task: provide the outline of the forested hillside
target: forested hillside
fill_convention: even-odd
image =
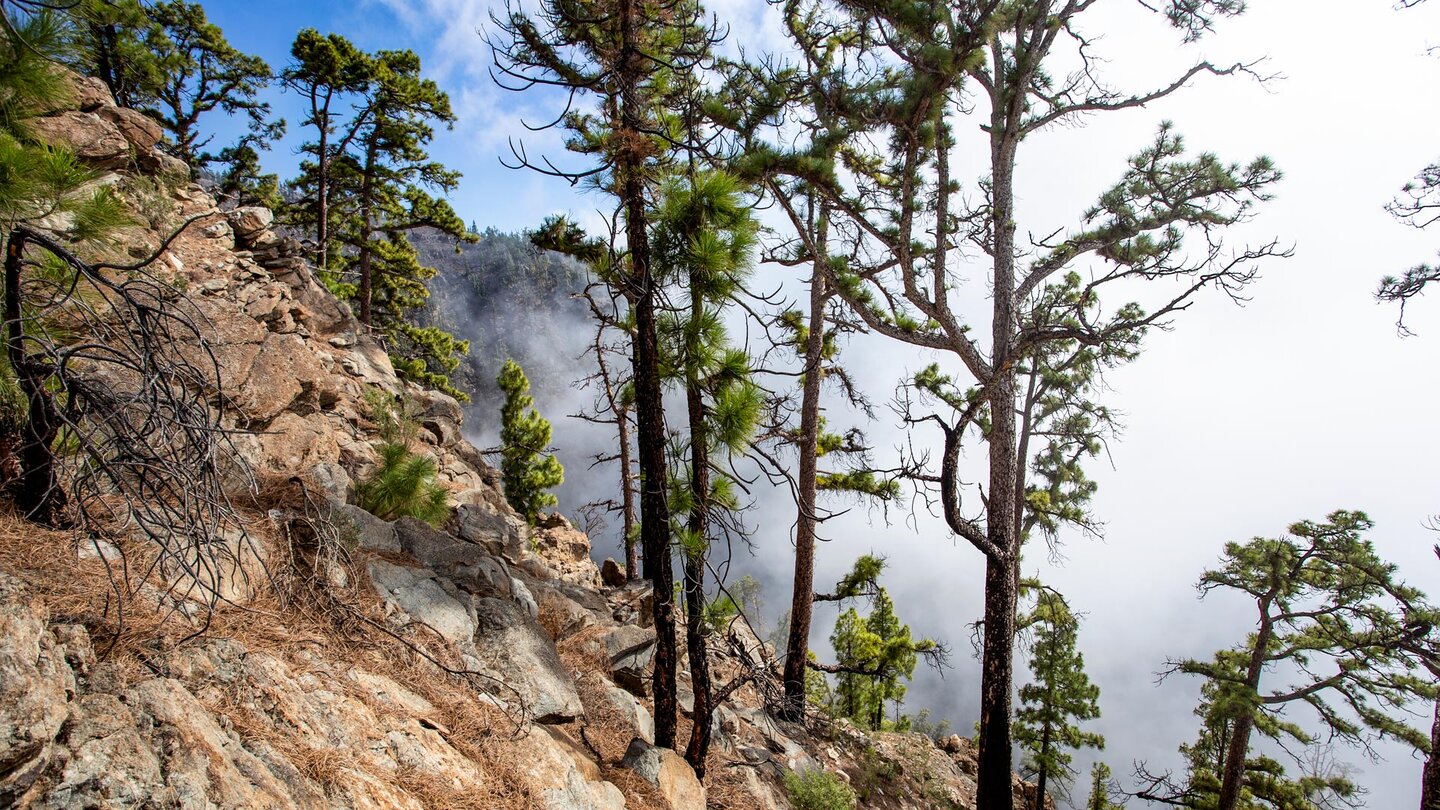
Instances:
[[[414,241],[422,261],[437,270],[425,308],[416,315],[419,322],[441,328],[470,342],[470,350],[450,377],[456,386],[469,393],[472,401],[467,410],[469,425],[480,435],[497,435],[502,396],[495,381],[506,358],[516,360],[530,376],[535,397],[557,415],[564,405],[582,400],[574,385],[590,375],[591,363],[583,357],[593,342],[593,327],[582,294],[590,279],[582,264],[572,258],[536,248],[525,234],[508,234],[490,230],[479,233],[479,242],[456,246],[452,239],[430,233],[418,234]]]

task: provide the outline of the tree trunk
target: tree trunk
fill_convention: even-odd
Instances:
[[[55,478],[53,448],[60,426],[53,398],[45,386],[47,375],[25,356],[21,298],[21,274],[26,236],[13,229],[7,242],[5,264],[5,310],[7,359],[27,400],[27,416],[21,431],[18,453],[20,473],[15,493],[15,502],[27,519],[50,526],[62,526],[66,499]]]
[[[1254,723],[1254,709],[1247,708],[1244,713],[1236,717],[1227,743],[1217,810],[1233,810],[1237,807],[1245,773],[1249,739]],[[1246,685],[1252,693],[1258,692],[1258,686],[1273,629],[1268,610],[1272,597],[1268,596],[1258,600],[1261,618],[1247,673]]]
[[[660,747],[675,748],[676,727],[676,675],[677,653],[669,511],[666,493],[665,432],[655,305],[655,284],[649,261],[647,218],[641,149],[647,140],[641,131],[639,79],[647,69],[648,61],[637,47],[638,23],[634,0],[619,0],[620,51],[617,75],[621,100],[617,171],[621,201],[625,211],[627,243],[631,261],[631,286],[634,293],[636,320],[634,359],[638,457],[641,486],[641,536],[644,575],[652,584],[656,649],[652,682],[654,694],[655,744]]]
[[[783,676],[785,697],[779,716],[793,722],[802,719],[806,705],[805,683],[814,597],[814,564],[816,537],[817,456],[825,316],[824,309],[828,295],[825,288],[823,258],[817,257],[811,280],[809,329],[806,346],[804,385],[802,391],[797,504],[796,545],[791,609]]]
[[[1009,562],[987,558],[986,569],[982,664],[980,736],[976,807],[981,808],[1003,808],[1011,806],[1012,782],[1010,715],[1016,595],[1015,576]]]
[[[992,137],[994,265],[992,322],[992,359],[996,366],[987,392],[992,426],[988,437],[989,483],[986,535],[997,553],[987,554],[982,666],[981,740],[977,776],[977,806],[983,808],[1009,807],[1011,803],[1012,758],[1010,729],[1012,704],[1013,642],[1018,585],[1020,543],[1017,531],[1017,513],[1021,508],[1022,493],[1017,491],[1019,465],[1015,409],[1016,377],[1013,363],[1008,362],[1016,332],[1013,191],[1015,140],[1006,131],[1003,113],[996,121],[1002,125]]]
[[[1422,774],[1422,785],[1420,806],[1421,810],[1440,810],[1440,700],[1437,700],[1435,708],[1430,740],[1431,748],[1425,762]]]
[[[1051,740],[1051,725],[1047,722],[1043,730],[1039,760],[1039,769],[1037,781],[1035,810],[1045,810],[1045,801],[1048,773],[1047,761]]]
[[[705,773],[705,761],[711,738],[711,685],[708,667],[704,617],[705,597],[704,593],[706,546],[708,539],[708,497],[710,482],[705,416],[699,383],[693,369],[687,375],[687,407],[689,422],[691,458],[691,507],[687,529],[691,536],[685,546],[685,590],[688,657],[693,695],[692,732],[685,754],[697,777],[703,780]],[[694,295],[691,317],[693,325],[702,313],[702,302]],[[692,275],[692,290],[698,288]],[[695,341],[695,334],[686,337]]]
[[[315,213],[316,217],[316,235],[318,254],[318,268],[321,273],[328,271],[328,255],[329,239],[328,218],[329,210],[328,201],[330,164],[328,139],[330,124],[328,115],[329,99],[321,107],[315,94],[319,91],[315,89],[312,93],[312,114],[318,130],[317,148],[316,195]]]
[[[366,155],[362,180],[358,215],[360,219],[360,239],[358,261],[360,275],[357,296],[359,300],[358,320],[369,328],[373,322],[372,304],[373,292],[373,250],[370,245],[374,186],[375,165],[377,158],[378,146],[377,142],[378,134],[373,132],[366,145]]]
[[[634,531],[637,524],[636,501],[634,487],[630,432],[628,417],[628,408],[615,409],[619,442],[619,461],[621,469],[620,480],[622,496],[623,540],[625,552],[626,580],[631,581],[637,580],[640,576],[639,543]]]

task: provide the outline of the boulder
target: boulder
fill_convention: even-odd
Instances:
[[[570,637],[595,624],[599,619],[595,613],[576,602],[559,589],[547,583],[537,583],[528,589],[536,600],[538,615],[544,617],[541,622],[548,630],[553,631],[553,640],[557,642]]]
[[[499,697],[507,702],[517,696],[537,723],[563,723],[571,721],[583,713],[583,707],[570,672],[560,660],[554,646],[535,619],[510,602],[492,598],[481,598],[474,601],[477,628],[474,639],[476,667],[509,687],[514,695],[503,689]]]
[[[599,587],[600,581],[599,571],[590,556],[590,543],[587,536],[570,525],[564,517],[557,513],[543,517],[537,528],[531,533],[532,547],[535,553],[544,564],[555,571],[560,580],[594,589]]]
[[[330,375],[300,335],[269,333],[262,340],[243,385],[232,400],[245,417],[253,422],[264,422],[297,404],[307,392],[318,398],[316,390]],[[309,410],[315,409],[312,401]]]
[[[227,214],[227,218],[235,234],[243,240],[267,230],[274,220],[274,213],[268,208],[260,206],[247,206],[234,209]]]
[[[599,769],[591,758],[568,738],[548,727],[532,727],[527,734],[514,742],[520,753],[519,759],[530,783],[536,786],[542,810],[624,810],[626,803],[624,795],[615,785],[601,779]]]
[[[374,551],[397,552],[401,550],[394,525],[375,516],[361,507],[349,504],[340,504],[335,509],[337,520],[343,522],[341,526],[342,537],[351,532],[360,548]]]
[[[120,168],[128,164],[132,158],[131,146],[115,125],[92,112],[67,111],[54,115],[30,120],[26,124],[40,141],[51,146],[68,149],[84,162],[103,168]]]
[[[74,103],[79,110],[89,112],[94,111],[102,107],[114,107],[114,99],[109,89],[101,79],[94,77],[89,77],[72,74],[72,86]]]
[[[392,601],[414,621],[426,625],[448,641],[458,643],[471,641],[476,629],[476,620],[468,610],[433,579],[428,570],[399,566],[378,559],[370,561],[368,567],[372,582],[379,595]]]
[[[642,581],[631,582],[609,594],[612,618],[617,622],[623,624],[635,624],[641,627],[649,627],[653,625],[654,611],[653,589],[650,583]]]
[[[624,586],[627,582],[627,580],[624,569],[612,558],[607,557],[601,566],[600,571],[601,580],[607,586],[613,588],[619,588]]]
[[[481,544],[492,554],[498,555],[503,554],[512,560],[518,560],[524,554],[527,531],[523,521],[512,514],[505,514],[483,505],[463,504],[457,508],[451,526],[456,535],[471,542]]]
[[[658,788],[673,810],[706,810],[706,793],[689,764],[678,754],[668,748],[658,748],[637,737],[631,742],[621,763],[621,767],[628,768]]]
[[[114,125],[120,134],[135,152],[142,155],[150,152],[160,140],[163,135],[163,130],[160,124],[146,115],[130,108],[111,106],[102,106],[95,112],[98,116]]]
[[[395,530],[402,549],[411,555],[423,565],[439,573],[448,574],[459,569],[478,565],[480,561],[488,556],[485,549],[478,545],[455,537],[413,517],[401,517],[395,523]]]
[[[313,493],[320,493],[333,502],[344,504],[354,499],[356,493],[354,482],[343,466],[333,462],[320,462],[303,472],[300,477],[307,489]]]
[[[259,446],[248,460],[255,466],[258,473],[287,479],[319,463],[339,461],[340,447],[334,428],[324,420],[307,417],[291,412],[283,412],[271,421],[264,432],[258,435]]]
[[[628,691],[615,685],[605,684],[604,695],[625,723],[633,730],[637,737],[650,744],[654,743],[654,723],[652,715],[640,701]]]
[[[656,639],[653,630],[648,630],[631,625],[622,625],[607,634],[603,639],[615,682],[638,696],[645,697],[648,693],[651,667],[654,659]]]

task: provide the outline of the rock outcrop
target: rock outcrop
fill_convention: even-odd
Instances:
[[[648,684],[655,646],[649,587],[628,582],[612,563],[602,581],[586,536],[556,514],[531,529],[505,503],[498,475],[463,437],[461,408],[452,398],[399,381],[384,350],[314,277],[298,241],[275,230],[273,213],[255,206],[223,212],[155,148],[160,132],[145,116],[120,108],[91,80],[76,80],[76,105],[36,121],[37,136],[72,149],[123,189],[125,177],[161,177],[174,216],[127,235],[131,255],[147,255],[176,223],[196,217],[152,270],[186,292],[203,317],[206,340],[223,373],[211,396],[244,463],[228,485],[243,508],[261,569],[214,574],[246,578],[212,614],[166,600],[154,583],[127,581],[122,601],[132,624],[116,626],[110,591],[123,554],[145,554],[132,537],[81,543],[63,533],[35,532],[0,514],[0,805],[42,808],[143,807],[222,808],[546,808],[550,810],[786,808],[785,772],[820,767],[842,775],[873,808],[974,807],[974,750],[958,739],[943,748],[918,735],[866,734],[821,718],[799,725],[774,720],[754,686],[741,687],[717,714],[711,775],[704,786],[676,753],[655,747]],[[366,394],[410,399],[418,415],[419,435],[455,508],[442,529],[412,519],[382,520],[355,503],[356,485],[375,468],[377,437]],[[710,664],[718,682],[728,682],[769,651],[738,625]],[[266,495],[302,484],[308,511]],[[1016,807],[1027,797],[1017,779]]]

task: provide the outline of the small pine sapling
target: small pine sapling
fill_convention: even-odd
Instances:
[[[564,482],[563,468],[555,456],[545,453],[551,439],[552,431],[550,423],[533,408],[533,398],[528,395],[530,385],[521,367],[512,360],[507,360],[496,382],[506,397],[502,410],[501,443],[501,469],[505,495],[509,504],[533,526],[537,523],[541,509],[558,504],[558,499],[549,490]]]

